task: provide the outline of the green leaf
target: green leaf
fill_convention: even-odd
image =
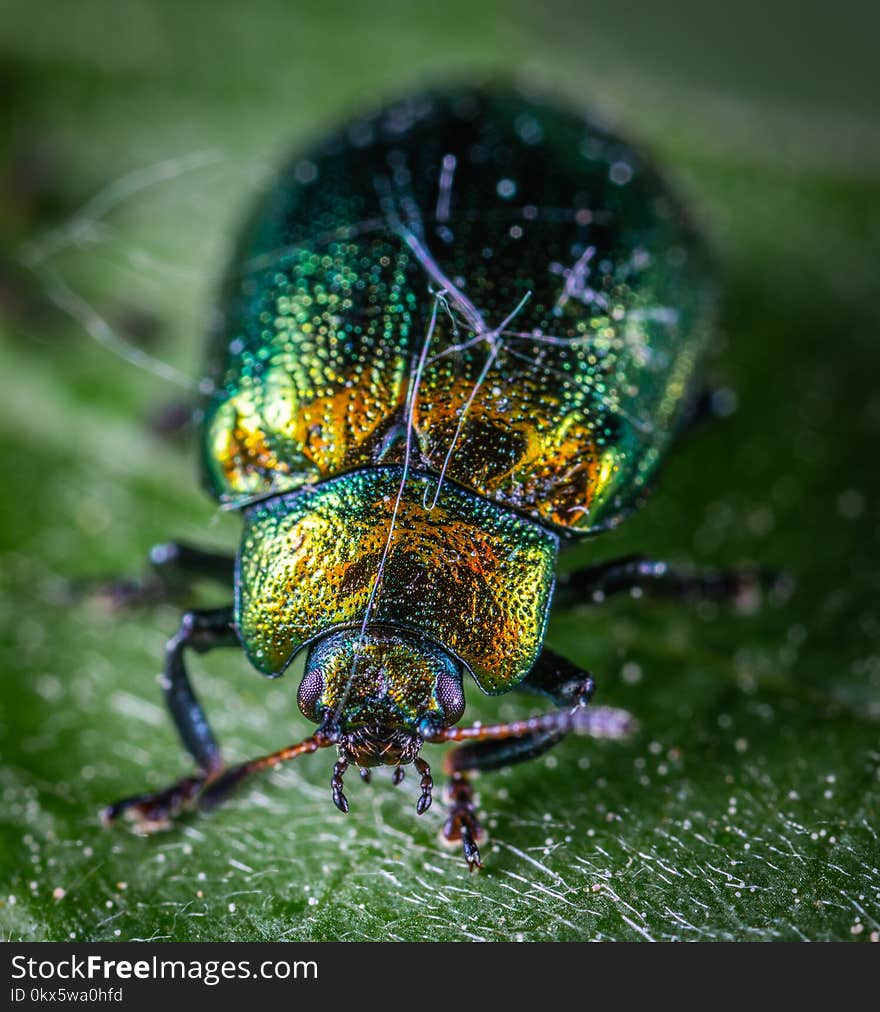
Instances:
[[[839,91],[848,51],[805,18],[797,43],[822,56],[836,88],[817,94],[810,60],[775,60],[780,47],[759,49],[756,75],[742,80],[749,20],[730,26],[730,47],[683,46],[677,32],[624,23],[613,4],[586,25],[558,0],[537,17],[504,4],[399,5],[374,2],[338,21],[317,5],[151,4],[110,4],[55,4],[37,29],[27,9],[3,11],[13,129],[4,132],[4,291],[0,305],[0,408],[4,477],[0,499],[0,652],[0,931],[22,939],[877,939],[880,931],[878,509],[877,262],[880,257],[880,135],[864,104]],[[327,754],[308,757],[241,793],[226,807],[147,840],[98,826],[99,807],[124,794],[162,785],[188,769],[154,684],[166,638],[177,626],[173,608],[110,616],[72,591],[81,580],[140,574],[149,545],[173,537],[234,548],[238,528],[200,493],[193,446],[157,436],[155,417],[191,394],[101,347],[95,312],[132,346],[189,377],[198,377],[201,339],[229,243],[261,176],[287,147],[364,102],[467,67],[526,72],[582,100],[588,95],[646,141],[693,199],[716,242],[725,290],[724,338],[712,375],[738,392],[738,412],[682,443],[651,502],[619,531],[575,548],[565,566],[633,551],[711,566],[747,559],[790,572],[797,587],[790,599],[749,615],[630,599],[554,615],[548,642],[597,674],[598,701],[631,709],[640,729],[626,744],[568,740],[545,758],[477,781],[489,835],[479,876],[438,843],[441,804],[417,819],[415,781],[350,783],[348,817],[331,806]],[[196,685],[230,757],[247,759],[305,734],[295,703],[297,672],[268,683],[231,652],[196,659]],[[468,715],[491,720],[533,713],[525,698],[480,699],[473,688]]]

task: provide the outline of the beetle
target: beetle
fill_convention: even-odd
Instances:
[[[393,766],[395,783],[411,763],[420,776],[419,814],[431,805],[433,780],[421,750],[425,743],[461,742],[446,755],[448,814],[442,836],[462,848],[469,868],[481,867],[479,825],[469,775],[537,757],[571,733],[614,738],[626,734],[631,719],[624,711],[592,706],[593,676],[542,644],[552,597],[562,606],[635,589],[681,597],[736,598],[751,584],[747,570],[684,572],[638,555],[596,564],[555,580],[557,557],[566,545],[615,527],[642,502],[664,457],[695,410],[698,369],[715,327],[717,293],[710,256],[685,207],[647,159],[625,141],[577,111],[512,86],[460,86],[410,96],[338,129],[286,164],[258,202],[232,261],[208,341],[209,394],[201,418],[203,471],[214,497],[243,516],[243,537],[236,559],[178,544],[159,545],[151,557],[158,569],[217,577],[234,589],[234,603],[221,609],[188,611],[166,649],[163,686],[168,708],[197,771],[160,792],[123,799],[103,812],[108,823],[125,813],[144,832],[168,826],[183,809],[213,807],[246,777],[304,754],[335,746],[332,801],[348,812],[342,777],[348,767]],[[297,705],[317,730],[295,746],[228,768],[187,675],[184,654],[240,646],[255,669],[274,679],[307,652]],[[462,726],[467,675],[487,695],[530,690],[556,705],[549,713],[507,724]]]

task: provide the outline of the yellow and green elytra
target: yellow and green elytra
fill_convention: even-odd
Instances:
[[[227,502],[294,489],[389,460],[388,438],[402,422],[412,361],[425,341],[435,299],[444,294],[412,416],[418,465],[435,473],[444,468],[449,481],[554,528],[587,533],[613,525],[635,506],[676,431],[702,350],[713,329],[714,293],[704,251],[681,205],[638,152],[581,116],[513,91],[461,91],[409,99],[336,134],[286,167],[254,216],[228,280],[226,313],[216,332],[211,370],[221,390],[210,406],[206,427],[206,457],[213,490]]]
[[[471,867],[479,866],[478,827],[466,774],[536,756],[571,732],[615,737],[626,728],[625,714],[588,704],[593,678],[543,645],[558,553],[567,542],[614,527],[639,505],[694,404],[696,370],[713,333],[716,291],[706,251],[683,205],[641,152],[579,111],[510,87],[461,87],[410,96],[328,134],[285,165],[257,203],[232,262],[210,336],[209,373],[213,391],[203,413],[203,465],[212,494],[243,515],[244,533],[234,573],[235,605],[216,613],[192,613],[179,643],[199,649],[235,640],[258,670],[279,677],[302,650],[307,662],[297,702],[319,730],[297,746],[227,771],[180,663],[169,674],[169,702],[183,738],[202,771],[197,785],[121,805],[145,822],[158,822],[185,803],[213,804],[244,775],[330,744],[338,749],[332,797],[346,811],[341,777],[347,765],[414,764],[421,775],[420,812],[430,804],[431,773],[419,752],[425,742],[464,741],[445,761],[453,779],[445,838],[460,842]],[[627,559],[588,568],[568,579],[556,598],[598,597],[634,586],[731,596],[742,581],[681,576],[660,563]],[[557,712],[513,724],[458,729],[469,679],[490,695],[522,687],[554,701]]]

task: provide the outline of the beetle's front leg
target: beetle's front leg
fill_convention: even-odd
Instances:
[[[659,598],[683,601],[713,600],[732,604],[745,611],[752,611],[759,601],[762,591],[785,591],[786,579],[783,575],[749,566],[742,566],[713,570],[688,570],[640,555],[632,555],[574,571],[559,578],[554,601],[564,607],[586,603],[600,603],[610,596],[621,593],[644,593]]]
[[[469,867],[473,870],[481,866],[477,844],[483,835],[476,816],[472,790],[466,773],[498,769],[532,759],[546,752],[570,733],[588,734],[597,737],[623,737],[628,731],[632,721],[624,711],[605,707],[586,708],[594,690],[593,676],[545,647],[529,674],[517,688],[549,698],[560,708],[558,712],[509,724],[453,728],[444,732],[445,739],[467,742],[445,755],[444,768],[451,776],[446,798],[451,809],[442,836],[449,841],[461,841]]]
[[[149,549],[150,570],[142,580],[113,580],[93,586],[93,594],[105,601],[110,609],[116,610],[156,604],[167,601],[185,601],[192,593],[194,581],[200,579],[213,581],[231,588],[234,583],[235,560],[233,556],[199,548],[185,543],[171,541],[158,544]]]
[[[452,769],[453,763],[444,763],[444,767],[452,774],[444,792],[444,798],[448,806],[448,816],[442,830],[442,838],[450,844],[461,843],[466,861],[471,872],[483,867],[477,844],[485,838],[485,834],[479,823],[474,802],[474,793],[469,781],[464,773]],[[446,757],[454,756],[458,750]]]
[[[232,606],[219,609],[187,612],[183,617],[178,632],[167,643],[162,683],[165,700],[182,741],[198,766],[198,771],[159,792],[126,798],[106,808],[102,814],[105,823],[110,823],[123,813],[131,817],[140,831],[147,832],[167,827],[175,815],[196,800],[204,788],[218,777],[223,766],[219,747],[200,703],[192,689],[184,659],[184,651],[188,649],[203,652],[219,647],[239,645],[233,622]]]

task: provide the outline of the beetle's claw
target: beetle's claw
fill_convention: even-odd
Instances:
[[[360,767],[359,773],[361,778],[364,783],[371,783],[371,770],[366,767]]]
[[[456,848],[460,847],[467,865],[470,872],[481,870],[483,865],[478,843],[485,840],[486,834],[482,827],[472,813],[454,809],[450,814],[440,834],[441,841],[444,845]]]
[[[476,844],[469,837],[463,837],[462,841],[463,843],[464,855],[470,872],[480,871],[483,867],[480,852]]]

